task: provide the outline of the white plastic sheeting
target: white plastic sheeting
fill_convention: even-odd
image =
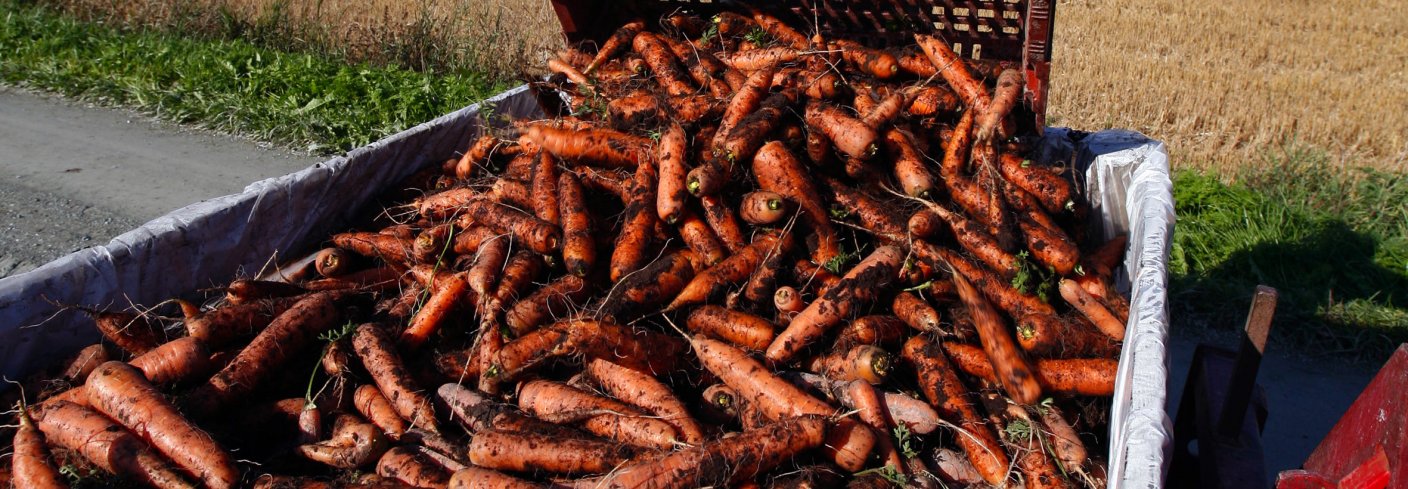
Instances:
[[[187,206],[115,238],[107,245],[78,251],[29,272],[0,280],[0,373],[14,380],[98,340],[91,321],[75,310],[62,310],[56,303],[106,307],[156,303],[258,271],[276,254],[284,261],[312,249],[390,185],[463,149],[485,121],[502,121],[501,115],[530,118],[539,112],[525,87],[520,87],[294,174],[253,183],[244,192]],[[1130,239],[1119,290],[1131,292],[1131,315],[1118,375],[1111,418],[1110,488],[1152,488],[1162,486],[1170,443],[1170,421],[1165,412],[1168,326],[1166,265],[1174,218],[1167,154],[1163,144],[1133,132],[1107,131],[1085,135],[1053,127],[1047,131],[1039,159],[1083,170],[1089,197],[1106,236],[1128,232]]]

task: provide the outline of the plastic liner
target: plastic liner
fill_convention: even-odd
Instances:
[[[309,252],[330,233],[349,222],[359,208],[388,187],[419,170],[457,154],[487,121],[503,122],[502,116],[533,117],[541,112],[523,86],[296,173],[251,184],[242,193],[193,204],[153,220],[101,246],[78,251],[29,272],[0,280],[0,374],[16,380],[99,339],[90,319],[57,303],[122,308],[132,304],[149,305],[257,272],[275,256],[282,262]],[[1086,135],[1058,128],[1048,129],[1038,159],[1082,171],[1087,193],[1106,237],[1127,232],[1131,239],[1117,287],[1131,293],[1131,315],[1113,400],[1110,428],[1109,481],[1112,488],[1161,488],[1171,444],[1171,424],[1165,411],[1168,327],[1166,266],[1174,219],[1167,153],[1163,144],[1133,132],[1113,130]]]

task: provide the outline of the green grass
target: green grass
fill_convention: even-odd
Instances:
[[[278,52],[239,41],[200,40],[155,32],[125,31],[101,25],[75,21],[43,8],[6,0],[0,0],[0,82],[43,90],[102,103],[130,106],[164,119],[188,123],[325,154],[359,147],[487,97],[504,87],[483,75],[470,72],[434,74],[392,67],[354,65],[314,54]]]
[[[1231,185],[1212,175],[1186,171],[1176,174],[1174,189],[1178,218],[1170,261],[1172,314],[1177,325],[1240,328],[1247,312],[1254,286],[1261,283],[1278,288],[1280,295],[1273,335],[1306,352],[1376,358],[1408,337],[1408,176],[1367,169],[1336,168],[1325,154],[1310,149],[1294,148],[1279,151],[1262,161],[1230,174]]]

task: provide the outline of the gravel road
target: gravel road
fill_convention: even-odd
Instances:
[[[241,191],[249,183],[302,169],[326,158],[296,154],[235,137],[170,124],[127,110],[100,107],[0,86],[0,277],[21,273],[63,255],[90,246],[105,244],[108,240],[147,221],[188,204]]]

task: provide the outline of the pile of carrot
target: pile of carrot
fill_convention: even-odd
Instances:
[[[462,152],[396,186],[383,205],[314,254],[253,279],[239,279],[202,304],[179,300],[149,308],[86,310],[105,339],[6,394],[24,398],[7,433],[15,446],[0,472],[18,487],[62,487],[83,478],[160,487],[812,487],[953,486],[1103,487],[1106,422],[1129,305],[1110,282],[1124,255],[1124,239],[1100,239],[1071,172],[1029,160],[1033,138],[1013,122],[1025,79],[1011,66],[962,60],[942,39],[916,34],[914,45],[879,49],[787,24],[761,11],[702,18],[686,14],[628,23],[594,49],[571,48],[547,63],[554,75],[531,86],[552,115],[564,100],[568,113],[480,135]]]

